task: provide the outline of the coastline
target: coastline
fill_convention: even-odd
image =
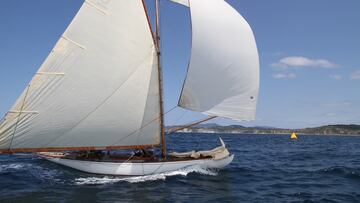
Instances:
[[[291,129],[278,128],[266,127],[246,127],[238,125],[221,126],[216,124],[202,124],[196,126],[185,128],[179,131],[179,133],[206,133],[210,134],[214,133],[233,134],[256,134],[265,135],[263,134],[272,135],[288,135],[294,132],[299,135],[306,135],[329,136],[360,136],[360,125],[350,124],[352,125],[340,125],[342,124],[334,125],[329,125],[311,128]],[[174,129],[178,128],[180,126],[171,126],[166,128],[168,132]]]
[[[250,133],[232,132],[198,132],[180,131],[178,132],[173,133],[176,134],[184,133],[189,134],[218,134],[237,135],[266,135],[270,136],[277,135],[288,136],[292,133]],[[360,136],[360,134],[320,134],[302,133],[297,133],[298,136],[350,136],[355,137]]]

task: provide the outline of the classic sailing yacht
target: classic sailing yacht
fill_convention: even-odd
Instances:
[[[82,6],[49,55],[11,109],[6,114],[0,125],[0,153],[36,153],[47,160],[90,173],[118,175],[145,175],[166,172],[192,166],[199,166],[203,168],[222,168],[230,163],[234,156],[230,154],[221,139],[221,146],[209,151],[195,151],[167,154],[165,137],[159,21],[159,0],[155,0],[156,6],[156,31],[153,32],[144,0],[85,0]],[[170,0],[189,8],[191,16],[192,34],[192,49],[188,70],[179,101],[178,106],[210,116],[202,121],[220,117],[238,120],[253,120],[255,115],[259,84],[259,62],[256,44],[251,28],[241,15],[224,0]],[[126,156],[112,155],[112,151],[131,150],[143,150],[161,147],[162,155],[140,156],[134,154]],[[97,157],[86,152],[91,151],[95,153],[107,150],[108,154]]]

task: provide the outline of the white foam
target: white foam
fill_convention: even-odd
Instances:
[[[62,175],[62,172],[58,170],[47,168],[46,168],[39,166],[33,166],[29,171],[30,174],[36,178],[43,181],[47,181],[62,182],[58,177]]]
[[[20,170],[25,168],[26,166],[26,164],[18,163],[12,163],[14,164],[10,164],[0,165],[0,172],[3,172],[15,170]]]
[[[75,179],[75,184],[78,185],[85,185],[106,184],[110,184],[123,181],[126,182],[132,183],[136,183],[150,181],[165,180],[167,176],[168,177],[173,176],[186,176],[190,173],[199,173],[199,174],[215,176],[219,173],[215,172],[217,171],[213,171],[206,169],[201,168],[197,166],[195,167],[191,167],[169,172],[157,174],[143,176],[129,177],[107,177],[109,176],[101,177],[95,177],[79,178]]]

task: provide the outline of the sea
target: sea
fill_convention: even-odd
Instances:
[[[360,202],[360,137],[352,136],[325,136],[299,135],[297,140],[290,140],[290,135],[257,135],[176,133],[167,137],[169,151],[184,151],[192,149],[208,149],[220,145],[219,136],[225,141],[230,152],[235,155],[233,162],[227,167],[219,171],[202,169],[194,167],[166,173],[139,177],[123,177],[88,174],[49,162],[30,154],[6,155],[0,155],[0,202],[83,202],[87,203],[94,202],[205,202],[316,202]]]

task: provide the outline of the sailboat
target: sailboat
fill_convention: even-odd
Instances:
[[[293,132],[290,137],[291,140],[293,140],[297,139],[297,136],[295,132]]]
[[[0,122],[0,153],[35,153],[44,159],[88,173],[115,175],[145,175],[161,173],[196,166],[203,168],[222,168],[231,163],[234,157],[227,149],[225,144],[220,138],[221,146],[207,151],[167,152],[164,116],[163,91],[159,21],[160,15],[159,0],[155,0],[156,12],[156,27],[150,22],[146,5],[143,0],[85,0],[77,13],[48,56],[18,99]],[[259,82],[259,57],[253,32],[246,20],[229,4],[223,0],[170,0],[188,8],[191,15],[192,37],[191,57],[177,107],[201,113],[208,116],[204,121],[219,117],[241,121],[255,119]],[[159,153],[147,157],[134,153],[127,155],[115,155],[111,153],[132,150],[147,150],[159,148]],[[109,153],[96,158],[92,153]]]

